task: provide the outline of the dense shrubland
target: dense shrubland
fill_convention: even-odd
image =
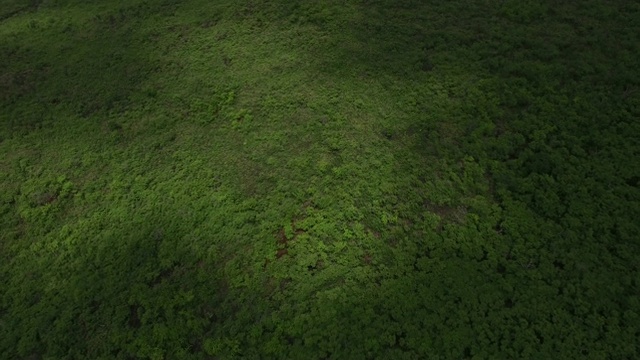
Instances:
[[[539,358],[637,358],[640,354],[639,246],[640,110],[640,6],[632,2],[468,1],[184,1],[83,1],[4,2],[0,7],[0,317],[0,352],[3,358],[286,358],[290,359]]]

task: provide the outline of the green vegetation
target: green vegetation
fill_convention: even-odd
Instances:
[[[297,359],[640,359],[640,60],[640,3],[620,0],[551,1],[285,0],[129,0],[8,0],[0,4],[0,357],[8,359],[245,359],[268,358]]]

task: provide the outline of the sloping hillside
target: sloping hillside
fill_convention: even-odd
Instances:
[[[498,1],[338,0],[300,1],[232,0],[30,1],[13,0],[0,3],[0,359],[629,359],[640,358],[640,188],[640,5],[631,1]]]

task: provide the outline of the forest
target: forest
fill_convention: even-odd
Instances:
[[[640,359],[640,2],[624,0],[553,1],[549,0],[128,0],[3,0],[0,4],[0,359]]]

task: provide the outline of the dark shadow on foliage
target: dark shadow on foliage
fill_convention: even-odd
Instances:
[[[631,354],[637,350],[617,340],[617,331],[593,325],[617,317],[615,313],[633,307],[628,301],[639,284],[631,280],[639,272],[629,257],[637,247],[629,229],[637,229],[636,182],[638,167],[628,161],[637,151],[632,118],[638,118],[637,94],[632,102],[629,97],[639,85],[637,73],[639,52],[637,11],[623,2],[588,4],[514,1],[494,2],[369,1],[353,2],[328,1],[316,4],[278,2],[269,8],[290,23],[317,27],[320,34],[330,34],[312,46],[322,74],[344,78],[389,77],[401,80],[427,80],[432,74],[460,81],[444,91],[449,95],[445,116],[428,125],[431,131],[415,141],[417,153],[438,140],[438,157],[458,161],[469,155],[479,161],[491,185],[494,197],[504,213],[504,240],[520,250],[493,255],[501,260],[490,269],[467,264],[469,273],[484,275],[467,283],[456,278],[437,286],[462,295],[430,300],[438,309],[450,306],[449,315],[468,307],[472,326],[444,327],[448,349],[488,336],[475,330],[486,326],[497,330],[490,341],[462,348],[446,357],[461,358],[501,353],[509,357],[529,357],[534,354],[551,354],[552,339],[580,338],[581,346],[564,348],[566,355],[597,356],[608,353]],[[343,323],[341,316],[370,306],[374,320],[376,307],[354,301],[318,321]],[[429,92],[418,93],[410,111],[430,116]],[[483,283],[492,284],[504,281],[505,293],[496,292],[484,299]],[[573,291],[591,294],[589,305],[581,309],[578,301],[567,294]],[[411,276],[389,283],[422,289],[418,274],[413,285]],[[602,338],[608,338],[610,348],[605,350],[590,346]],[[462,319],[465,315],[451,319],[433,317],[433,326]],[[637,326],[623,319],[626,334],[637,333]],[[334,336],[348,339],[362,329],[354,328]],[[515,338],[530,339],[526,344],[514,344],[507,329],[512,328]],[[576,320],[582,325],[572,335],[564,331]],[[628,285],[613,285],[603,273]],[[454,276],[455,269],[440,272],[440,276]],[[364,299],[375,299],[376,292],[364,294]],[[430,306],[413,310],[428,314]],[[507,325],[521,320],[528,324],[521,326]],[[381,134],[393,141],[393,131]],[[387,317],[391,308],[378,313]],[[418,122],[411,131],[425,126]],[[358,322],[343,321],[345,327]],[[451,262],[461,255],[453,252]],[[591,320],[582,320],[588,313]]]
[[[104,357],[123,359],[153,357],[160,353],[168,357],[187,356],[198,358],[203,356],[203,340],[216,329],[218,323],[234,315],[230,308],[239,308],[241,304],[234,305],[228,298],[228,286],[214,258],[191,248],[189,238],[190,229],[177,220],[176,211],[159,204],[153,214],[134,214],[126,220],[113,222],[90,238],[75,239],[72,243],[65,243],[60,250],[63,257],[57,259],[52,250],[43,249],[42,258],[47,259],[45,264],[39,262],[36,255],[16,262],[12,269],[13,275],[5,295],[6,312],[0,311],[0,348],[6,358],[47,357],[93,358]]]
[[[632,259],[637,250],[631,218],[637,208],[627,209],[603,184],[634,200],[637,196],[637,174],[597,171],[583,189],[584,175],[593,165],[583,145],[592,141],[601,150],[612,144],[597,141],[601,133],[589,134],[580,116],[567,117],[576,123],[555,124],[561,131],[549,127],[559,106],[546,110],[541,99],[547,86],[555,90],[583,75],[597,82],[605,78],[585,71],[590,62],[575,63],[540,48],[550,43],[523,31],[553,9],[519,7],[497,9],[487,2],[449,2],[381,1],[305,3],[253,1],[253,14],[262,6],[285,21],[326,29],[332,33],[315,47],[323,74],[341,76],[389,76],[407,79],[445,69],[455,74],[471,72],[458,67],[466,65],[492,81],[504,78],[504,83],[492,83],[486,90],[497,93],[499,110],[480,107],[490,101],[477,94],[460,98],[472,105],[463,108],[462,135],[473,121],[503,129],[503,133],[478,132],[466,142],[451,142],[443,155],[470,153],[494,166],[496,183],[503,190],[500,214],[506,217],[495,227],[482,221],[451,221],[430,232],[395,233],[400,240],[375,254],[365,253],[357,264],[336,256],[343,263],[317,263],[302,268],[298,278],[268,279],[269,270],[295,256],[295,251],[278,251],[265,267],[265,288],[230,288],[223,270],[225,256],[204,254],[189,247],[193,221],[181,222],[176,208],[152,214],[126,213],[123,221],[107,224],[92,239],[61,240],[66,258],[56,258],[54,249],[40,249],[49,263],[33,258],[16,260],[15,268],[25,276],[12,279],[12,303],[0,311],[1,349],[16,349],[17,353],[4,353],[9,358],[48,356],[55,357],[205,357],[204,353],[256,357],[269,352],[274,358],[417,358],[429,354],[449,358],[522,358],[630,356],[637,353],[633,340],[637,338],[637,267]],[[64,103],[74,113],[88,117],[100,111],[118,111],[127,105],[128,97],[152,70],[144,59],[145,47],[131,39],[134,29],[118,28],[127,11],[99,17],[103,33],[62,43],[85,52],[86,57],[68,60],[66,67],[48,68],[46,56],[64,56],[64,51],[52,45],[24,47],[21,39],[8,39],[1,51],[13,61],[3,69],[2,101],[8,104],[27,96],[41,112]],[[498,34],[513,26],[516,38],[495,38],[483,25],[502,13],[503,19],[495,24]],[[547,55],[567,62],[566,68],[534,66]],[[35,115],[21,115],[10,125],[11,129],[40,122]],[[416,218],[429,211],[452,217],[452,212],[436,204],[417,211]],[[570,36],[557,42],[558,49],[579,39]],[[242,250],[229,243],[230,256],[242,256]],[[505,111],[507,124],[490,124]],[[53,198],[45,193],[35,202],[45,204]],[[82,242],[89,242],[96,251],[87,254]],[[67,79],[59,88],[51,79]],[[297,256],[315,256],[312,248]],[[571,96],[582,84],[567,88]],[[476,11],[461,11],[463,6],[477,7]],[[608,156],[600,154],[602,163],[610,163]],[[561,194],[565,201],[548,201]],[[565,142],[575,154],[563,151]],[[603,83],[614,91],[617,84]],[[452,90],[452,101],[461,94]],[[575,132],[589,139],[574,138]],[[475,47],[485,41],[493,45]],[[17,334],[13,329],[30,329]]]
[[[70,117],[92,118],[123,111],[141,99],[131,96],[149,90],[143,88],[143,84],[159,67],[154,54],[155,49],[151,33],[140,26],[148,16],[163,16],[170,18],[175,12],[179,4],[167,1],[140,2],[106,10],[96,5],[80,2],[62,3],[48,2],[37,7],[29,7],[30,13],[19,13],[7,21],[21,22],[26,29],[3,36],[0,40],[0,56],[3,60],[0,64],[0,102],[7,113],[2,127],[10,133],[14,131],[22,133],[47,126],[48,123],[64,121]],[[20,103],[22,107],[13,107]]]

